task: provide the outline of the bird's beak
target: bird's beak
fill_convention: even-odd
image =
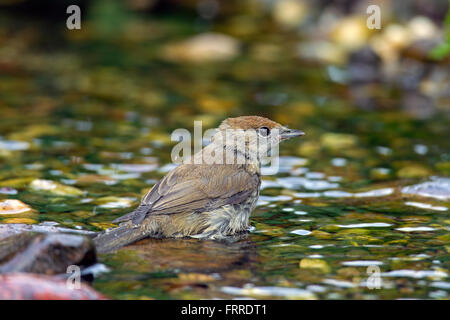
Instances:
[[[283,128],[280,133],[281,139],[282,140],[286,140],[292,138],[302,136],[306,134],[303,132],[304,131],[292,129],[287,128]]]

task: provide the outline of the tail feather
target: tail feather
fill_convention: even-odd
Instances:
[[[104,253],[112,251],[129,244],[147,237],[149,235],[142,231],[141,227],[134,227],[129,224],[125,224],[111,230],[107,230],[101,233],[93,239],[96,248],[98,253]]]
[[[133,211],[129,213],[114,220],[113,219],[113,223],[118,223],[127,221],[132,220],[134,224],[138,224],[142,222],[146,215],[149,211],[151,207],[152,206],[146,205],[141,205]]]

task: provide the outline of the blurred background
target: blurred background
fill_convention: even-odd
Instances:
[[[94,282],[94,287],[114,298],[205,298],[246,296],[276,298],[338,299],[409,298],[448,298],[449,287],[448,276],[448,206],[450,163],[450,20],[448,0],[309,1],[285,0],[208,0],[40,1],[0,0],[0,200],[19,199],[17,207],[0,206],[0,224],[48,222],[71,228],[98,231],[111,227],[111,220],[138,205],[140,197],[173,166],[170,162],[171,132],[177,128],[193,129],[193,120],[202,120],[204,129],[217,126],[224,118],[242,115],[261,115],[308,133],[302,141],[290,141],[281,146],[282,167],[278,175],[264,178],[262,196],[252,221],[251,243],[234,247],[184,242],[148,243],[101,258],[110,270]],[[381,290],[371,291],[363,286],[368,260],[380,266],[387,280]],[[403,187],[427,181],[436,181],[428,198],[407,199]],[[68,30],[66,8],[74,3],[81,7],[81,30]],[[367,6],[376,4],[381,8],[381,30],[367,28]]]

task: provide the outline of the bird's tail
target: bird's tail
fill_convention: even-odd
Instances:
[[[98,253],[104,253],[112,251],[147,237],[148,233],[142,231],[142,228],[138,226],[134,226],[129,223],[120,225],[119,227],[113,229],[107,230],[101,233],[93,239]]]

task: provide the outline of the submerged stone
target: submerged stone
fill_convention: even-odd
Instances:
[[[331,269],[329,265],[328,265],[326,261],[318,259],[313,259],[305,258],[300,261],[299,266],[302,269],[313,269],[318,270],[324,273],[328,273]]]
[[[192,62],[196,63],[217,61],[228,60],[235,57],[239,52],[239,44],[238,40],[224,34],[212,33],[204,33],[206,34],[201,34],[188,39],[181,42],[169,45],[164,49],[165,57],[172,61],[181,62]]]
[[[116,180],[104,175],[92,174],[85,174],[83,175],[82,175],[76,179],[76,183],[81,186],[93,184],[98,183],[102,184],[111,185],[116,183]]]
[[[315,156],[319,154],[320,152],[320,145],[319,145],[315,142],[310,141],[306,141],[299,145],[299,146],[297,150],[299,154],[300,155],[306,157]]]
[[[330,41],[319,40],[317,41],[301,41],[297,47],[297,52],[299,57],[306,60],[310,61],[316,61],[322,63],[326,63],[337,64],[339,65],[344,63],[346,59],[346,52],[344,48]]]
[[[33,181],[29,185],[32,190],[39,191],[47,192],[53,194],[61,196],[80,196],[84,192],[77,188],[71,186],[67,186],[57,182],[51,180],[37,179]]]
[[[79,287],[70,288],[67,284],[66,280],[50,276],[33,274],[13,273],[14,274],[0,275],[0,299],[3,300],[91,300],[106,299],[104,296],[85,284],[81,283]]]
[[[329,239],[333,237],[333,235],[327,232],[318,230],[313,230],[311,233],[312,236],[319,239]]]
[[[0,187],[0,194],[13,195],[17,194],[19,192],[15,189],[10,187]]]
[[[370,35],[370,31],[367,27],[365,19],[359,16],[355,15],[356,16],[350,16],[340,19],[336,26],[332,29],[331,36],[332,40],[341,46],[349,50],[357,49],[364,45],[367,41]]]
[[[343,149],[356,147],[358,141],[356,136],[354,135],[349,134],[333,133],[325,133],[321,138],[321,144],[323,148],[337,151]]]
[[[397,172],[398,177],[403,178],[419,178],[426,177],[430,175],[430,170],[422,166],[418,165],[414,165],[412,166],[408,166],[401,169]]]
[[[57,134],[59,130],[59,128],[55,126],[51,126],[46,124],[34,124],[26,127],[19,131],[13,133],[8,136],[9,140],[28,141],[34,141],[32,140],[41,136],[46,135]]]
[[[24,177],[22,178],[15,178],[1,181],[0,183],[0,187],[11,188],[22,188],[26,186],[35,179],[32,177]]]
[[[8,219],[2,220],[3,223],[10,224],[18,224],[16,223],[25,224],[36,224],[37,222],[36,220],[28,218],[10,218]]]
[[[113,196],[109,197],[103,197],[96,200],[95,203],[99,205],[99,207],[104,208],[111,208],[109,209],[118,208],[124,208],[132,206],[134,202],[137,199],[130,197],[116,197]]]
[[[275,21],[284,27],[289,28],[294,28],[302,23],[307,16],[309,9],[306,3],[294,0],[282,0],[274,3],[273,14]]]
[[[260,297],[271,297],[269,296],[282,297],[288,299],[297,299],[314,300],[318,298],[311,292],[307,290],[295,288],[285,287],[258,287],[251,285],[247,285],[242,288],[234,287],[229,287],[227,286],[222,288],[223,292],[228,294],[237,295],[251,296]]]
[[[8,199],[4,200],[0,200],[0,215],[4,215],[19,214],[23,213],[32,212],[33,210],[31,207],[19,200],[13,199]]]
[[[0,148],[1,150],[14,151],[18,151],[27,150],[29,147],[29,143],[27,142],[22,141],[6,140],[0,140]]]
[[[92,236],[96,234],[96,232],[84,230],[71,229],[67,228],[58,227],[55,225],[56,223],[42,222],[44,223],[30,225],[30,224],[19,223],[9,224],[0,224],[0,241],[4,239],[17,234],[33,232],[44,233],[71,233],[89,236]]]

